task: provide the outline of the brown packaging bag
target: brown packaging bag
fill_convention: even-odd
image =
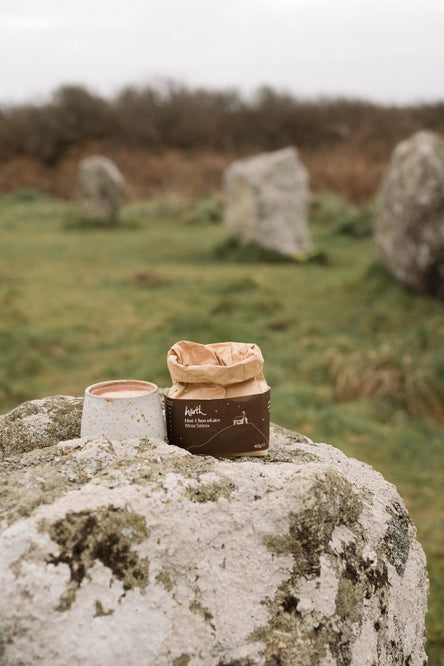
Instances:
[[[173,384],[167,393],[165,400],[167,430],[170,443],[186,449],[193,453],[221,456],[266,455],[269,443],[270,391],[262,371],[264,360],[259,347],[253,343],[224,342],[205,345],[181,340],[168,351],[167,362]]]

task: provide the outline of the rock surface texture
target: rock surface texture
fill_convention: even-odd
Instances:
[[[424,623],[428,585],[423,552],[416,539],[415,531],[396,489],[370,467],[348,457],[329,445],[317,444],[293,432],[272,426],[269,456],[265,458],[220,459],[194,456],[162,441],[144,440],[69,439],[55,443],[53,434],[62,418],[60,433],[75,432],[80,424],[79,399],[60,397],[27,403],[0,419],[3,459],[0,469],[0,662],[1,666],[122,666],[257,666],[405,665],[424,666]],[[70,427],[60,404],[73,406]]]
[[[308,173],[300,161],[296,149],[289,147],[281,150],[234,162],[226,171],[224,176],[225,208],[225,222],[229,235],[243,245],[253,243],[287,256],[298,255],[308,251],[311,246],[307,223],[308,187]]]
[[[410,288],[418,292],[429,292],[444,297],[444,138],[430,131],[420,131],[398,145],[395,149],[379,194],[375,241],[380,259],[398,280]]]
[[[117,219],[121,202],[124,183],[124,178],[115,163],[107,157],[99,155],[93,155],[80,161],[78,167],[78,175],[81,194],[81,208],[84,218],[91,221],[113,222]]]

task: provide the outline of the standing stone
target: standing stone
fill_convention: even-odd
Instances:
[[[234,162],[225,172],[224,183],[226,206],[225,222],[230,236],[235,239],[242,245],[253,243],[287,256],[294,256],[308,251],[311,245],[307,225],[308,193],[308,173],[300,161],[295,148],[289,147],[277,151]]]
[[[433,293],[444,297],[444,138],[430,131],[421,131],[416,133],[409,139],[398,144],[394,151],[379,194],[375,241],[378,254],[381,261],[399,281],[415,291]]]
[[[108,158],[100,155],[93,155],[80,161],[78,169],[79,184],[81,191],[81,207],[84,218],[91,221],[114,222],[117,218],[121,202],[124,183],[124,178],[114,162]]]
[[[0,666],[121,666],[332,666],[337,663],[352,666],[424,666],[424,626],[428,586],[425,557],[406,509],[395,488],[369,466],[349,458],[335,448],[272,425],[269,455],[263,458],[220,459],[195,455],[159,440],[112,441],[102,438],[76,438],[53,443],[60,422],[60,434],[79,432],[80,412],[77,399],[59,396],[25,404],[0,420],[7,433],[0,445],[4,455],[0,469]],[[65,410],[71,402],[73,408],[71,421]]]

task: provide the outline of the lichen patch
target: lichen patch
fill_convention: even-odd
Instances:
[[[321,558],[331,555],[331,562],[335,563],[335,543],[332,537],[336,527],[346,526],[354,535],[357,529],[357,522],[364,506],[348,481],[334,470],[327,470],[323,477],[314,483],[310,492],[311,500],[302,512],[289,514],[289,529],[286,535],[265,537],[266,547],[279,555],[293,555],[294,565],[289,578],[280,585],[274,598],[263,600],[270,610],[270,620],[267,627],[260,627],[249,639],[265,643],[265,663],[278,666],[316,666],[327,654],[327,648],[337,659],[337,663],[350,664],[351,652],[349,639],[337,630],[335,620],[342,611],[352,613],[358,622],[360,618],[359,603],[363,596],[353,589],[357,581],[347,567],[336,564],[336,575],[339,580],[337,591],[336,613],[325,615],[317,610],[306,612],[300,602],[302,582],[311,581],[321,587]]]
[[[111,506],[107,506],[91,511],[70,512],[63,518],[48,526],[43,523],[40,530],[46,529],[51,537],[60,547],[59,554],[49,554],[47,562],[56,566],[62,563],[68,565],[70,572],[70,579],[67,590],[60,600],[58,611],[68,610],[75,600],[75,593],[93,565],[98,561],[110,570],[113,578],[122,582],[124,592],[138,587],[143,593],[149,581],[149,563],[147,558],[140,558],[132,546],[147,538],[148,534],[145,519],[138,514]]]
[[[174,580],[172,572],[167,570],[163,569],[156,575],[156,582],[162,585],[167,592],[171,592],[174,587]]]
[[[61,440],[66,440],[79,437],[83,399],[69,396],[53,396],[53,397],[30,401],[23,403],[1,418],[0,439],[0,461],[11,455],[20,454],[38,448],[42,448],[54,445]]]
[[[190,661],[190,657],[187,653],[182,653],[180,656],[173,659],[172,666],[188,666],[188,665]]]
[[[387,511],[392,517],[385,534],[380,549],[383,554],[385,554],[388,560],[396,569],[398,575],[402,576],[404,572],[409,553],[410,545],[410,536],[409,531],[412,524],[410,518],[399,503],[394,503],[387,507]]]
[[[233,490],[235,490],[236,486],[232,480],[226,477],[221,477],[219,480],[208,484],[200,484],[186,489],[186,495],[191,501],[200,503],[211,502],[215,502],[222,498],[229,499]]]
[[[355,494],[349,482],[332,469],[325,473],[323,478],[314,484],[311,490],[312,501],[308,507],[299,514],[289,513],[290,522],[288,534],[283,536],[272,536],[266,537],[265,542],[268,548],[278,554],[286,555],[290,554],[294,556],[299,573],[307,578],[319,576],[320,570],[320,555],[328,549],[334,529],[339,525],[354,526],[362,510],[362,504]]]
[[[209,609],[202,604],[202,595],[199,587],[195,585],[194,590],[194,598],[190,602],[189,607],[190,611],[194,613],[202,616],[205,622],[209,624],[215,632],[215,627],[212,621],[213,620],[213,616]]]
[[[115,611],[113,609],[107,610],[104,609],[102,604],[100,600],[96,600],[95,603],[95,612],[94,617],[99,617],[112,615]]]

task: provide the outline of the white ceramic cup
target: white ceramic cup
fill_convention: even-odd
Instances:
[[[89,437],[104,436],[110,439],[121,440],[146,437],[161,439],[165,439],[165,431],[164,420],[157,386],[153,383],[139,380],[113,380],[93,384],[85,389],[81,426],[81,437]]]

